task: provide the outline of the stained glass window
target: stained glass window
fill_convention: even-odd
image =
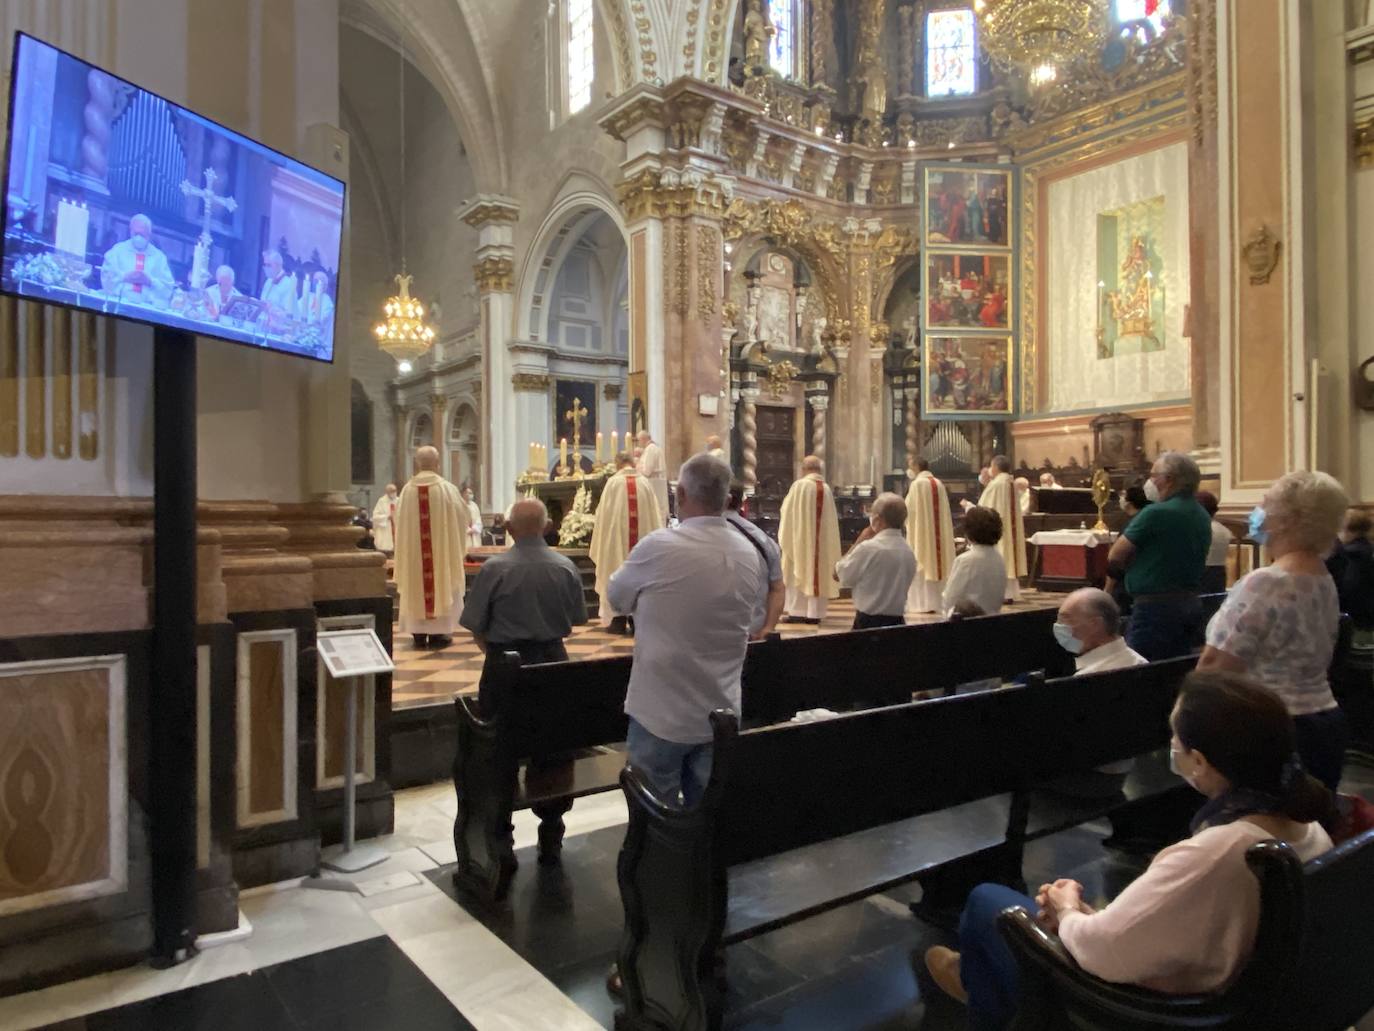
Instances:
[[[769,54],[769,64],[775,71],[787,78],[796,78],[796,51],[799,0],[768,0],[768,12],[770,21],[775,31],[770,41]]]
[[[975,18],[973,11],[965,8],[932,11],[927,14],[925,40],[926,95],[932,97],[968,95],[976,91],[976,63]]]
[[[566,6],[568,23],[566,68],[569,114],[575,113],[590,105],[594,73],[593,18],[593,0],[566,0]]]
[[[1130,24],[1135,22],[1134,27],[1139,42],[1147,43],[1165,31],[1172,12],[1172,0],[1115,0],[1115,9],[1117,21],[1126,27],[1123,32],[1131,32]]]

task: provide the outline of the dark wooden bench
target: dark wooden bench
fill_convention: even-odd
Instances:
[[[789,724],[738,732],[732,714],[713,714],[717,752],[702,803],[687,812],[662,805],[632,767],[622,773],[630,820],[617,870],[626,922],[619,959],[626,994],[618,1028],[714,1029],[721,1025],[723,991],[715,972],[718,949],[899,885],[959,871],[960,883],[993,880],[1020,885],[1023,848],[1032,835],[1050,831],[1055,819],[1034,821],[1034,788],[1046,779],[1159,750],[1169,741],[1168,718],[1180,683],[1195,661],[1188,658],[1124,670],[848,714],[817,723]],[[1003,799],[1005,807],[969,804],[990,798]]]
[[[1225,990],[1209,995],[1170,996],[1133,986],[1108,983],[1083,972],[1056,937],[1039,928],[1028,911],[1018,907],[1001,914],[1000,922],[1019,964],[1022,1001],[1012,1031],[1143,1031],[1156,1028],[1205,1029],[1228,1031],[1344,1031],[1374,1009],[1374,981],[1369,960],[1374,951],[1374,900],[1368,890],[1374,878],[1374,832],[1369,832],[1304,865],[1289,847],[1273,842],[1259,843],[1247,851],[1246,860],[1260,884],[1261,914],[1253,953],[1240,977]]]
[[[504,896],[515,868],[511,821],[514,811],[530,808],[540,819],[539,839],[541,862],[556,862],[561,848],[564,817],[577,797],[618,789],[623,753],[606,749],[624,742],[628,726],[623,707],[632,661],[627,657],[524,666],[512,652],[483,686],[481,699],[456,698],[458,743],[452,772],[459,805],[454,829],[459,885],[493,901]],[[1071,672],[1073,659],[1055,643],[1051,630],[1055,611],[1042,609],[951,623],[933,623],[751,644],[742,675],[741,706],[746,727],[787,721],[800,711],[817,708],[848,711],[907,703],[918,690],[952,690],[959,681],[1032,671]],[[565,757],[581,752],[580,756],[557,763],[530,763],[520,778],[521,763],[531,757]]]

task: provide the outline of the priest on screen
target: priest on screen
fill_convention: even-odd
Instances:
[[[117,243],[105,253],[100,270],[100,278],[103,291],[124,301],[132,301],[161,307],[168,303],[175,287],[175,280],[164,252],[152,243],[153,225],[148,215],[138,214],[130,218],[128,239]]]
[[[434,447],[422,446],[415,453],[416,472],[401,492],[395,523],[395,578],[400,600],[398,627],[402,633],[412,633],[417,648],[447,646],[459,622],[464,594],[464,563],[469,510],[457,487],[439,476],[440,456]]]
[[[941,611],[944,587],[955,558],[954,532],[949,498],[944,484],[931,473],[928,460],[918,457],[915,462],[916,475],[905,498],[908,509],[907,532],[909,542],[917,558],[918,570],[909,593],[907,606],[909,610],[922,613]]]
[[[803,476],[792,485],[782,505],[778,537],[782,555],[786,595],[785,600],[786,622],[818,624],[823,619],[830,599],[838,597],[839,589],[833,570],[841,555],[837,513],[831,489],[824,481],[822,460],[814,455],[802,459]]]
[[[377,550],[390,554],[395,549],[394,528],[398,501],[396,484],[390,483],[386,485],[384,494],[375,505],[372,516],[374,543]]]
[[[617,471],[606,483],[597,508],[590,546],[590,556],[595,566],[595,584],[600,603],[599,616],[602,627],[616,633],[626,633],[628,622],[626,616],[615,612],[608,601],[608,583],[612,574],[620,568],[640,539],[664,525],[665,520],[656,492],[647,478],[637,473],[631,456],[624,451],[616,456]]]
[[[1018,577],[1026,575],[1028,569],[1023,515],[1011,471],[1011,463],[1008,457],[998,455],[990,465],[993,476],[980,497],[979,506],[994,509],[1002,519],[1003,533],[997,547],[1003,558],[1008,573],[1006,600],[1012,602],[1019,600],[1020,592]]]

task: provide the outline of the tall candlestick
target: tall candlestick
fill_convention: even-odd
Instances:
[[[560,438],[559,452],[560,456],[560,464],[565,475],[568,473],[568,443],[567,438]]]
[[[614,462],[618,454],[618,431],[612,429],[610,443],[610,461]]]
[[[595,464],[600,466],[603,462],[603,433],[599,430],[596,434],[595,455]]]
[[[536,444],[532,442],[529,444],[528,455],[528,464],[531,469],[535,468],[537,464],[537,455]]]

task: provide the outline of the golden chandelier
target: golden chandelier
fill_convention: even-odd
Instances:
[[[974,8],[980,19],[981,47],[1004,72],[1016,69],[1026,73],[1032,86],[1043,85],[1056,79],[1060,69],[1082,59],[1096,58],[1104,41],[1107,25],[1107,0],[974,0]]]
[[[374,331],[379,347],[397,360],[405,373],[412,360],[427,352],[434,342],[435,330],[424,319],[425,311],[423,304],[410,296],[409,286],[414,277],[398,273],[395,277],[399,290],[398,295],[389,298],[384,307],[385,321],[375,326]]]

